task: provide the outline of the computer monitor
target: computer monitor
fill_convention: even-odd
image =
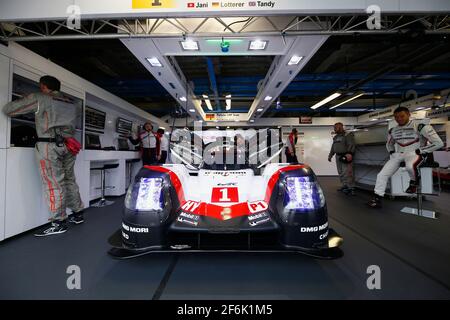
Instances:
[[[129,147],[127,139],[119,138],[118,141],[118,150],[123,151],[128,151],[129,149]]]
[[[86,134],[85,137],[85,143],[86,149],[101,149],[100,136],[98,135],[90,134]]]

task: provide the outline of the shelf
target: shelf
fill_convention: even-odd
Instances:
[[[13,118],[12,117],[11,122],[16,122],[30,124],[35,125],[35,121],[33,120],[27,120],[15,118]]]

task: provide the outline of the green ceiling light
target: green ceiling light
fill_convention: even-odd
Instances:
[[[220,47],[221,47],[221,51],[225,53],[228,52],[229,52],[230,43],[225,41],[223,42],[221,42]]]

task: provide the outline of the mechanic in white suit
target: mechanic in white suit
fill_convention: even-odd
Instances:
[[[374,192],[374,198],[367,204],[373,208],[381,208],[381,200],[384,195],[388,180],[398,169],[403,161],[405,165],[410,177],[410,184],[405,193],[415,193],[417,186],[416,178],[417,166],[422,161],[422,155],[430,153],[441,148],[444,144],[432,126],[423,124],[410,119],[410,113],[408,108],[404,107],[399,107],[394,110],[394,116],[398,125],[389,130],[386,147],[391,155],[390,159],[384,166],[377,176]]]

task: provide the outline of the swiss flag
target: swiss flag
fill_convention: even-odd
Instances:
[[[188,3],[187,6],[189,8],[194,8],[195,6],[195,4],[193,3]]]

